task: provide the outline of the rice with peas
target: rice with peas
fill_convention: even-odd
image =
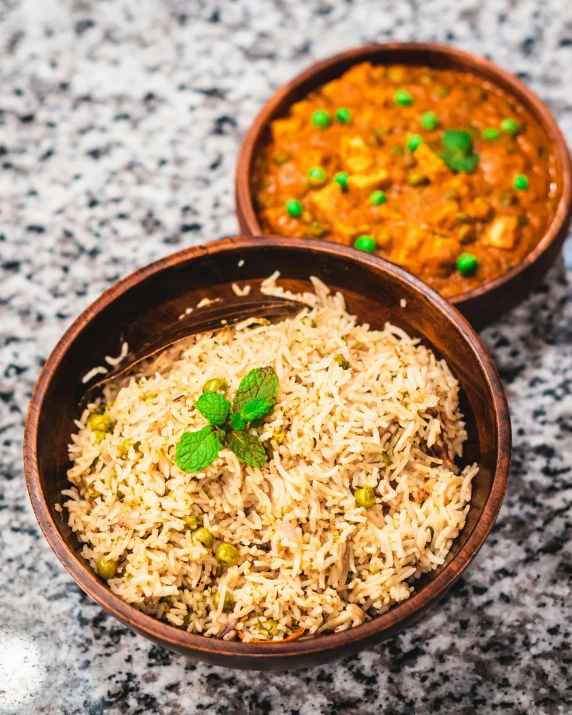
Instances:
[[[322,283],[312,278],[315,292],[297,296],[309,306],[297,316],[274,325],[246,324],[193,338],[183,347],[165,352],[125,385],[107,389],[104,403],[89,406],[78,423],[69,451],[73,466],[69,471],[70,488],[64,491],[69,524],[83,544],[83,554],[93,568],[102,557],[118,564],[107,584],[116,595],[145,612],[194,633],[228,639],[267,640],[343,630],[361,623],[409,597],[417,577],[441,565],[467,517],[476,465],[460,470],[453,464],[467,436],[458,406],[458,384],[444,361],[392,324],[376,332],[347,313],[342,294],[332,295]],[[207,423],[194,405],[206,380],[223,377],[232,395],[249,369],[271,365],[279,379],[278,402],[256,432],[272,454],[261,468],[243,464],[225,447],[213,463],[197,473],[187,474],[174,464],[175,448],[183,432],[202,429]],[[200,516],[215,540],[208,548],[197,540],[188,526],[188,515]],[[233,544],[241,553],[237,564],[226,568],[219,565],[214,552],[221,543]],[[110,431],[101,436],[85,426],[90,412],[104,409],[111,422]],[[375,488],[376,504],[368,508],[358,505],[353,491],[365,485]],[[274,276],[263,285],[263,292],[285,295]]]

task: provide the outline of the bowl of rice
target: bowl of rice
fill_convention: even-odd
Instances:
[[[32,396],[26,427],[24,454],[27,483],[34,510],[47,541],[78,584],[105,609],[140,634],[170,649],[213,664],[250,669],[287,669],[320,664],[365,649],[393,635],[438,602],[474,557],[494,524],[504,496],[510,463],[510,416],[499,375],[477,334],[451,305],[399,267],[352,249],[316,241],[272,237],[227,239],[177,253],[144,268],[113,286],[77,319],[48,358]],[[88,382],[113,367],[164,326],[209,304],[258,293],[299,300],[300,310],[279,322],[256,317],[181,341],[109,383],[81,409],[78,404]]]

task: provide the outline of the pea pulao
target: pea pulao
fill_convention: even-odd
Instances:
[[[276,284],[277,273],[261,285],[264,293],[295,297],[308,305],[296,317],[274,324],[250,320],[219,332],[199,335],[151,360],[138,374],[105,389],[104,399],[88,406],[69,445],[71,487],[64,491],[68,523],[82,543],[82,555],[116,595],[144,612],[195,634],[247,642],[291,639],[342,630],[359,625],[411,596],[417,578],[441,565],[466,521],[477,464],[457,467],[467,435],[459,405],[459,384],[443,360],[395,325],[375,331],[348,313],[343,296],[313,278],[314,292],[293,296]]]

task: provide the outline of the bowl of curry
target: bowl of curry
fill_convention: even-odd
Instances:
[[[383,257],[409,270],[456,305],[476,327],[486,324],[520,301],[541,279],[557,256],[567,232],[571,215],[571,172],[569,154],[561,132],[546,106],[519,80],[483,58],[453,48],[423,44],[390,43],[357,48],[315,64],[277,92],[264,107],[246,136],[239,157],[236,188],[238,216],[242,231],[254,235],[306,236],[332,241]]]

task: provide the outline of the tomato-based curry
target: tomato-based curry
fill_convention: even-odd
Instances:
[[[319,237],[374,252],[408,269],[446,296],[452,296],[502,275],[522,260],[540,240],[554,216],[560,190],[555,156],[547,134],[533,116],[511,96],[481,78],[462,72],[405,66],[375,66],[363,62],[292,106],[287,115],[271,122],[271,137],[256,158],[251,183],[263,232],[277,235]]]

